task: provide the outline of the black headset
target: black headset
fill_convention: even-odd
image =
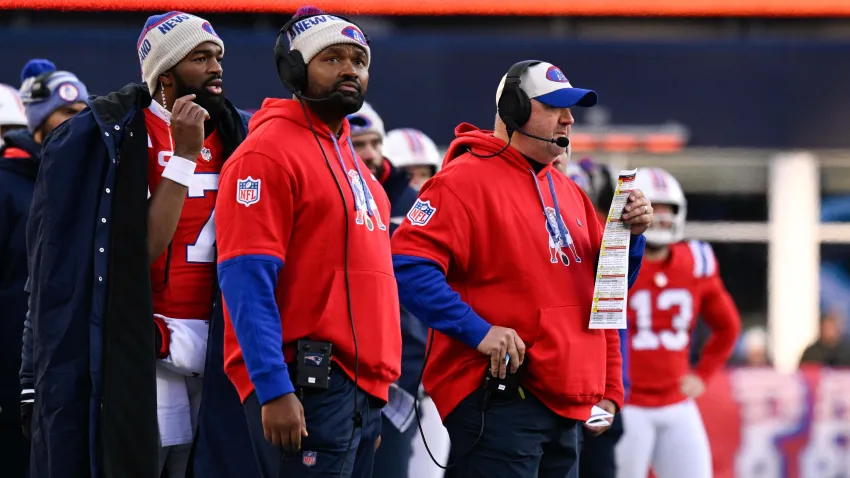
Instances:
[[[299,50],[289,50],[289,40],[286,33],[298,22],[313,17],[325,15],[336,17],[350,23],[358,28],[366,40],[367,45],[371,44],[368,36],[358,24],[348,18],[341,15],[324,13],[317,13],[298,17],[293,17],[283,26],[279,32],[274,49],[274,55],[277,72],[284,85],[294,93],[300,94],[307,87],[307,67],[302,54]]]
[[[529,68],[542,62],[535,60],[527,60],[516,63],[508,70],[503,88],[497,104],[498,114],[507,127],[508,131],[521,129],[528,121],[531,115],[532,108],[530,99],[525,91],[520,88],[522,74]]]

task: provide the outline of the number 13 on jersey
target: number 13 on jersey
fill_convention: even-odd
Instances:
[[[635,311],[635,321],[636,331],[632,338],[632,350],[653,350],[661,348],[672,351],[681,351],[688,347],[690,338],[690,328],[693,317],[693,296],[687,289],[664,289],[658,294],[653,304],[652,292],[644,289],[633,292],[629,298],[629,307]]]

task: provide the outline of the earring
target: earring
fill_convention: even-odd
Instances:
[[[160,83],[161,96],[163,108],[167,110],[167,105],[166,96],[164,92],[164,86],[161,84]]]

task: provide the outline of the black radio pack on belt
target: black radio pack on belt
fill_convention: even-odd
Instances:
[[[297,348],[295,372],[295,388],[327,389],[329,386],[330,372],[331,368],[332,344],[328,342],[321,342],[306,340],[299,340],[297,343]]]
[[[529,358],[529,354],[526,354],[522,363],[515,373],[511,373],[510,363],[507,364],[507,373],[504,379],[492,376],[490,365],[487,366],[482,384],[484,391],[482,407],[486,409],[491,398],[500,397],[507,399],[524,398],[520,386],[525,377]]]

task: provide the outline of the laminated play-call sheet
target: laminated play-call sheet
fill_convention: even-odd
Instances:
[[[619,173],[615,194],[605,224],[595,282],[589,329],[625,329],[627,320],[626,316],[627,284],[630,229],[621,219],[634,183],[637,170],[624,170]]]

